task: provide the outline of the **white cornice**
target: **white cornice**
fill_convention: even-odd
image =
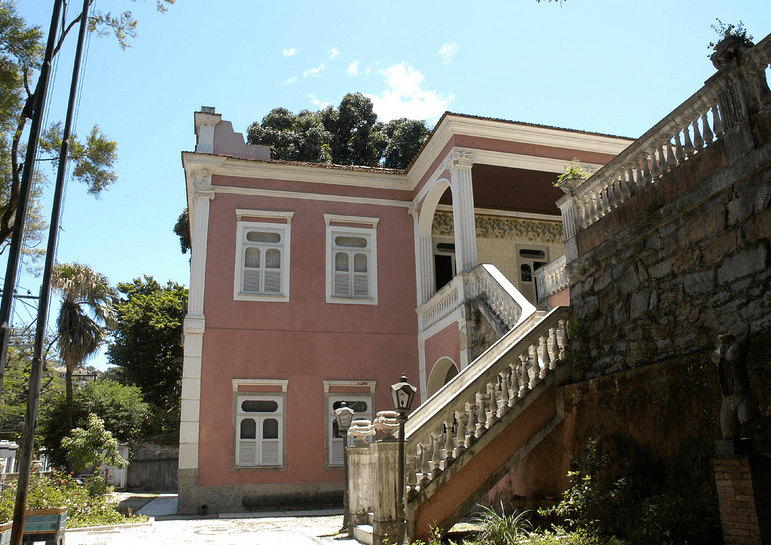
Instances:
[[[401,201],[389,199],[383,199],[354,196],[328,194],[308,193],[296,191],[273,190],[250,188],[227,186],[212,186],[215,193],[268,197],[275,198],[308,200],[312,200],[330,202],[337,202],[374,205],[379,206],[389,206],[409,208],[412,201]]]
[[[183,162],[185,168],[206,167],[215,175],[303,182],[406,191],[411,189],[407,182],[406,175],[402,173],[390,173],[366,170],[334,168],[321,166],[249,160],[220,156],[183,152]]]
[[[236,209],[236,216],[238,221],[241,221],[244,216],[249,217],[283,219],[288,224],[290,224],[294,214],[292,211],[269,211],[245,209]]]
[[[332,214],[324,214],[325,222],[328,227],[332,223],[349,223],[370,225],[374,228],[376,228],[379,222],[379,218]]]
[[[447,144],[453,135],[462,135],[511,142],[515,142],[559,148],[616,155],[632,143],[632,139],[546,127],[515,123],[505,121],[465,117],[450,114],[444,117],[420,155],[408,173],[408,177],[413,187],[422,178],[439,153]],[[474,153],[475,163],[484,162],[479,160],[480,149],[468,148]]]

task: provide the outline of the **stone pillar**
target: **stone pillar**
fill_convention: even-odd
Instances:
[[[207,169],[187,174],[194,177],[193,186],[194,201],[191,210],[191,277],[188,304],[188,312],[184,321],[184,352],[181,397],[180,441],[178,475],[178,514],[194,514],[198,512],[199,504],[197,491],[200,400],[203,335],[205,330],[204,303],[204,290],[210,201],[215,197],[211,185],[211,178]]]
[[[457,273],[469,272],[475,268],[478,263],[472,180],[471,170],[473,165],[473,155],[467,152],[459,151],[453,151],[446,160],[446,168],[450,170],[451,178],[451,186],[453,205],[453,214]]]
[[[715,441],[718,453],[713,460],[724,539],[726,545],[758,545],[771,543],[771,505],[767,505],[768,501],[763,501],[763,496],[769,485],[769,470],[768,463],[763,463],[763,459],[752,455],[734,454],[733,440]],[[756,490],[761,492],[761,495],[756,494]]]
[[[374,507],[373,534],[375,545],[381,545],[387,542],[391,544],[397,542],[398,530],[397,503],[397,481],[399,444],[395,441],[378,441],[372,445],[375,453],[376,461],[375,503]]]
[[[351,523],[354,525],[369,524],[368,516],[374,509],[375,492],[374,450],[369,443],[346,448],[349,470],[349,509],[351,516]]]
[[[208,107],[202,107],[202,111],[194,113],[195,125],[195,130],[197,138],[196,148],[196,152],[210,154],[214,153],[214,135],[215,127],[221,120],[221,114],[216,114],[214,108]]]

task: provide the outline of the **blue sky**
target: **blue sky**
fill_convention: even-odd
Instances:
[[[154,0],[95,0],[100,11],[131,10],[139,21],[138,36],[124,52],[112,37],[90,38],[78,118],[78,133],[85,134],[94,123],[119,144],[118,182],[97,201],[75,183],[68,188],[57,260],[80,261],[107,275],[113,284],[146,274],[159,280],[189,284],[189,255],[182,255],[172,226],[187,202],[180,152],[194,149],[193,112],[211,105],[241,133],[275,107],[284,106],[295,112],[337,104],[347,92],[361,92],[371,97],[381,121],[403,116],[435,122],[444,110],[633,137],[638,137],[697,90],[715,71],[707,57],[716,17],[731,24],[742,20],[757,42],[771,32],[771,11],[766,0],[652,0],[642,3],[619,0],[568,0],[562,4],[520,0],[423,2],[350,0],[261,2],[250,0],[179,0],[164,14],[156,13]],[[71,69],[71,60],[65,53],[60,59],[49,111],[49,120],[63,119]],[[28,21],[47,29],[54,0],[17,0],[18,10]],[[20,286],[37,291],[37,279],[25,275]],[[90,362],[104,366],[103,355]],[[22,321],[30,318],[19,308]]]

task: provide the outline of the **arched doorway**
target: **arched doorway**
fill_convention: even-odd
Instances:
[[[427,385],[428,398],[440,389],[459,373],[458,368],[452,359],[447,357],[443,357],[436,362],[432,369]]]

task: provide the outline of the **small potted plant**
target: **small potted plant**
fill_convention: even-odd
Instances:
[[[583,168],[578,160],[574,158],[566,167],[564,173],[559,176],[553,185],[560,188],[566,193],[568,193],[573,190],[585,180],[589,177],[589,173],[585,170]]]
[[[754,45],[752,36],[748,34],[746,29],[741,21],[737,25],[729,24],[725,24],[717,18],[717,24],[712,26],[718,36],[718,41],[709,43],[709,49],[713,52],[708,56],[717,70],[722,70],[734,59],[740,56],[746,50],[750,48]]]

